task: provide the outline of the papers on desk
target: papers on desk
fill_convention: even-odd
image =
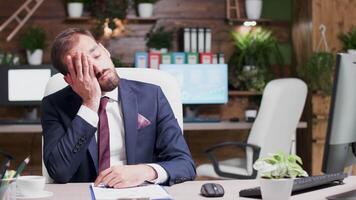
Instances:
[[[114,199],[116,200],[121,199],[130,200],[128,199],[147,200],[171,200],[173,199],[167,192],[164,188],[159,185],[153,185],[155,184],[136,187],[119,189],[96,187],[92,184],[91,183],[90,187],[92,198],[94,200],[109,200]]]

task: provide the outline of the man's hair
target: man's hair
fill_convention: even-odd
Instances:
[[[57,35],[53,43],[51,51],[51,58],[53,66],[61,73],[64,75],[66,75],[68,71],[66,64],[63,62],[66,54],[77,44],[78,40],[78,35],[85,35],[95,39],[91,33],[91,32],[85,29],[77,28],[69,28],[59,33],[61,34]]]

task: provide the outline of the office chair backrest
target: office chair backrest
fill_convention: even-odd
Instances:
[[[160,86],[163,92],[167,98],[169,103],[173,110],[174,114],[183,133],[183,115],[181,98],[180,87],[178,81],[174,77],[169,74],[165,72],[153,69],[137,68],[116,68],[120,78],[122,78],[139,81],[143,82],[150,83]],[[56,92],[62,89],[68,85],[64,80],[62,74],[58,73],[51,77],[48,83],[47,83],[44,96],[47,96]],[[53,182],[49,176],[47,171],[42,161],[42,169],[43,175],[47,177],[47,182]]]
[[[254,144],[261,147],[260,157],[266,156],[269,153],[275,153],[279,151],[286,153],[290,153],[293,135],[296,131],[304,106],[307,94],[307,87],[305,83],[299,79],[293,78],[286,78],[284,79],[277,79],[268,83],[264,90],[260,107],[255,121],[250,132],[247,143]],[[249,173],[252,173],[252,150],[248,148],[246,152],[247,162],[247,168]]]

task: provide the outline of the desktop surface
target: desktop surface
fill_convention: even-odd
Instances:
[[[192,181],[186,182],[179,184],[174,185],[170,187],[165,187],[169,194],[176,200],[185,200],[189,199],[200,200],[204,200],[209,199],[200,195],[200,189],[203,184],[212,182],[221,184],[224,188],[225,192],[224,196],[220,198],[213,198],[217,200],[226,199],[242,199],[251,200],[252,198],[239,197],[239,191],[243,189],[259,186],[259,180],[216,180],[214,181]],[[55,193],[50,199],[54,200],[65,199],[69,200],[80,199],[91,199],[89,188],[89,183],[72,183],[68,184],[46,184],[46,190]],[[307,199],[314,200],[325,200],[329,196],[353,190],[356,188],[356,176],[351,176],[344,180],[345,184],[322,189],[310,192],[295,195],[290,198],[292,200],[303,200]]]

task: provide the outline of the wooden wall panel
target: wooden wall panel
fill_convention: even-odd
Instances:
[[[350,31],[351,27],[356,25],[356,14],[355,10],[356,6],[356,0],[313,0],[313,35],[313,50],[316,50],[318,43],[320,39],[320,35],[319,28],[320,24],[324,24],[327,29],[326,35],[329,46],[332,52],[339,52],[342,48],[341,44],[337,37],[339,33],[343,32]]]

